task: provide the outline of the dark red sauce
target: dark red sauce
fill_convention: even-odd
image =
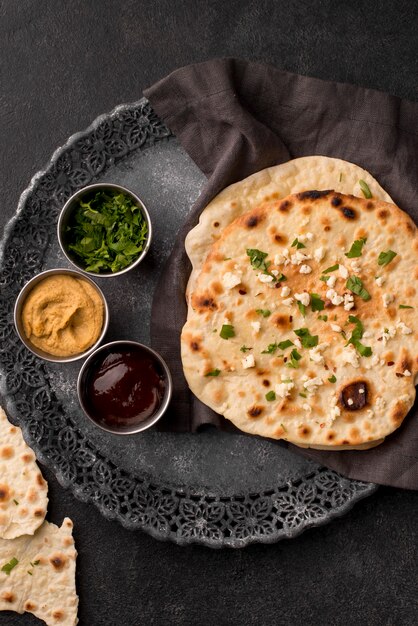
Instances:
[[[160,364],[150,353],[136,346],[127,346],[99,353],[96,360],[91,366],[86,377],[85,388],[85,395],[88,412],[94,420],[111,428],[129,428],[139,424],[155,414],[160,406],[164,396],[166,385],[164,373]]]

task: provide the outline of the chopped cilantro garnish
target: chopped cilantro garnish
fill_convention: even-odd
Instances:
[[[274,391],[269,391],[265,396],[266,400],[268,401],[272,401],[276,400],[276,395]]]
[[[2,571],[6,573],[6,575],[10,575],[10,574],[13,569],[19,562],[14,556],[9,562],[2,566],[1,571]]]
[[[331,266],[324,270],[323,269],[323,274],[326,274],[335,271],[339,268],[339,264],[334,264],[336,265]]]
[[[231,325],[224,324],[221,329],[220,333],[220,337],[227,340],[230,338],[234,337],[235,335],[234,327]]]
[[[300,396],[304,398],[307,398],[307,394],[305,393],[300,392],[299,395]]]
[[[257,313],[261,315],[265,318],[270,316],[271,315],[271,311],[269,310],[257,309],[256,312]]]
[[[291,243],[291,247],[296,247],[297,249],[306,248],[306,247],[303,243],[298,240],[298,238],[295,238],[292,244]]]
[[[321,281],[326,282],[328,281],[330,277],[328,276],[321,276],[320,279]]]
[[[399,309],[413,309],[414,307],[412,306],[400,304],[399,307]]]
[[[292,379],[288,378],[289,379],[284,379],[280,382],[285,383],[292,383],[293,381]]]
[[[339,177],[339,182],[342,182],[343,174],[344,173],[340,172]]]
[[[246,346],[247,345],[243,345],[240,347],[240,351],[244,353],[245,353],[250,350],[253,349]]]
[[[326,322],[328,319],[328,315],[318,315],[318,319]]]
[[[287,431],[284,425],[282,424],[284,423],[280,423],[280,425],[285,433],[286,431],[287,433]]]
[[[359,296],[365,301],[372,299],[369,293],[363,286],[363,282],[359,277],[355,276],[350,276],[347,280],[346,284],[346,288],[355,294]]]
[[[358,318],[354,316],[350,315],[348,319],[349,323],[355,324],[355,327],[353,331],[351,336],[346,345],[352,344],[361,356],[367,357],[371,356],[372,352],[371,348],[363,345],[360,341],[363,335],[364,329],[362,322]]]
[[[139,255],[142,251],[146,242],[148,231],[147,223],[140,208],[129,195],[114,190],[101,190],[79,200],[66,229],[66,234],[68,249],[85,270],[98,273],[118,272],[131,264]]]
[[[298,361],[302,358],[301,356],[296,349],[293,349],[290,354],[290,359],[291,360],[286,363],[286,367],[298,369],[299,365]]]
[[[359,239],[354,241],[349,251],[344,255],[348,258],[353,258],[360,257],[362,254],[362,249],[367,240],[367,238],[361,238]]]
[[[273,276],[273,282],[277,281],[276,277],[269,272],[268,269],[272,262],[265,260],[268,255],[268,253],[261,251],[257,249],[247,249],[246,254],[250,257],[250,261],[253,268],[261,270],[264,273]],[[285,277],[280,279],[281,280],[285,280]]]
[[[292,345],[294,345],[292,341],[288,340],[284,340],[284,341],[277,343],[273,343],[268,345],[267,349],[262,352],[262,354],[273,354],[277,351],[278,347],[280,350],[284,350]]]
[[[304,318],[306,315],[306,306],[301,303],[303,302],[297,301],[297,305],[300,312],[303,316]]]
[[[220,370],[219,369],[215,369],[210,371],[205,374],[205,377],[216,377],[220,374]]]
[[[324,301],[320,298],[319,294],[314,293],[310,293],[310,301],[311,307],[313,312],[317,311],[321,311],[323,310],[325,306]]]
[[[314,347],[318,345],[318,335],[312,336],[307,328],[301,328],[293,331],[300,339],[303,347],[310,348]]]
[[[27,573],[32,576],[34,574],[32,572],[28,570]]]
[[[368,199],[372,198],[373,197],[369,187],[367,183],[364,180],[360,179],[359,181],[359,185],[362,191],[365,198]]]
[[[280,350],[284,350],[289,347],[295,344],[290,340],[289,339],[278,343],[277,346],[278,346]]]
[[[13,499],[14,504],[17,506],[19,505],[19,502],[15,499]]]
[[[337,379],[336,379],[335,375],[332,375],[332,376],[328,378],[328,381],[331,383],[335,383]]]
[[[378,265],[383,266],[385,266],[391,262],[397,254],[397,253],[391,250],[385,251],[387,252],[382,251],[379,255],[378,260]]]

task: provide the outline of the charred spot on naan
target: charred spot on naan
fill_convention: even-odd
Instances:
[[[396,429],[400,426],[408,412],[409,408],[403,401],[398,400],[395,404],[390,411],[390,418]]]
[[[348,411],[357,411],[362,409],[368,404],[369,398],[369,387],[367,381],[359,379],[346,384],[341,390],[339,394],[339,401],[343,408]]]
[[[291,316],[287,314],[278,313],[271,316],[271,323],[279,329],[281,330],[288,329],[292,327],[292,323]]]
[[[260,418],[264,411],[264,406],[260,405],[252,405],[247,411],[247,415],[251,418]]]
[[[242,217],[237,218],[236,223],[248,230],[252,230],[262,225],[266,218],[266,209],[262,207],[258,207],[244,214]]]
[[[216,296],[213,292],[208,291],[201,293],[193,293],[191,299],[191,306],[196,312],[201,313],[213,312],[219,309],[219,306],[217,302]]]
[[[301,201],[307,200],[314,201],[323,198],[334,192],[331,190],[321,190],[323,191],[315,190],[308,190],[296,194],[297,199]]]
[[[287,244],[289,240],[287,235],[278,231],[276,227],[274,225],[269,227],[267,231],[269,235],[270,239],[274,244],[285,245]]]

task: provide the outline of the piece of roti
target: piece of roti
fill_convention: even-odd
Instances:
[[[223,229],[241,214],[267,201],[283,198],[291,194],[310,189],[321,190],[332,189],[341,193],[364,197],[359,181],[363,180],[368,186],[374,198],[392,203],[391,197],[367,171],[352,163],[339,159],[322,156],[307,156],[291,160],[285,163],[264,169],[242,180],[227,187],[214,198],[201,213],[199,223],[188,233],[185,243],[186,251],[192,264],[192,269],[187,291],[191,292],[195,280],[208,253],[210,246],[219,238]]]
[[[273,438],[282,438],[298,445],[331,449],[365,448],[377,444],[399,426],[414,402],[416,374],[418,370],[417,321],[418,240],[416,226],[408,216],[396,206],[379,200],[376,185],[362,173],[373,195],[371,200],[329,191],[305,191],[279,199],[264,193],[261,204],[238,217],[222,230],[195,276],[189,299],[189,314],[181,336],[182,359],[185,375],[191,389],[200,400],[247,432]],[[242,194],[237,197],[237,203],[242,202]],[[196,251],[196,268],[200,262]]]
[[[46,520],[33,536],[22,536],[12,540],[0,539],[0,610],[9,610],[19,613],[30,612],[50,626],[73,626],[77,624],[78,599],[75,587],[75,576],[76,552],[72,535],[73,522],[66,517],[60,528]]]
[[[10,423],[4,411],[0,407],[0,537],[6,539],[12,539],[21,535],[32,535],[43,522],[46,514],[48,501],[47,494],[48,488],[36,462],[34,453],[25,443],[20,428]]]

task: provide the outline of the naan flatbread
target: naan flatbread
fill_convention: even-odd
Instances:
[[[377,200],[374,183],[363,172],[362,179],[368,182],[374,198],[367,200],[330,191],[307,191],[276,200],[272,194],[264,196],[262,204],[241,215],[225,228],[210,248],[202,267],[195,275],[189,298],[189,314],[181,339],[184,371],[191,389],[200,400],[247,432],[274,438],[282,438],[302,446],[325,446],[329,449],[363,448],[376,444],[398,427],[413,404],[415,396],[414,380],[418,369],[417,330],[416,323],[418,264],[418,242],[416,225],[397,206]],[[348,258],[354,242],[360,256]]]
[[[75,626],[78,622],[77,614],[78,602],[75,586],[75,576],[76,552],[72,535],[73,525],[71,519],[65,518],[60,528],[46,520],[33,536],[24,536],[11,540],[0,539],[0,610],[9,610],[19,613],[30,612],[50,626]]]
[[[6,539],[12,539],[21,535],[32,535],[43,522],[46,514],[48,501],[47,495],[48,487],[36,463],[34,452],[25,443],[20,428],[13,425],[9,422],[4,411],[0,407],[0,537]]]

